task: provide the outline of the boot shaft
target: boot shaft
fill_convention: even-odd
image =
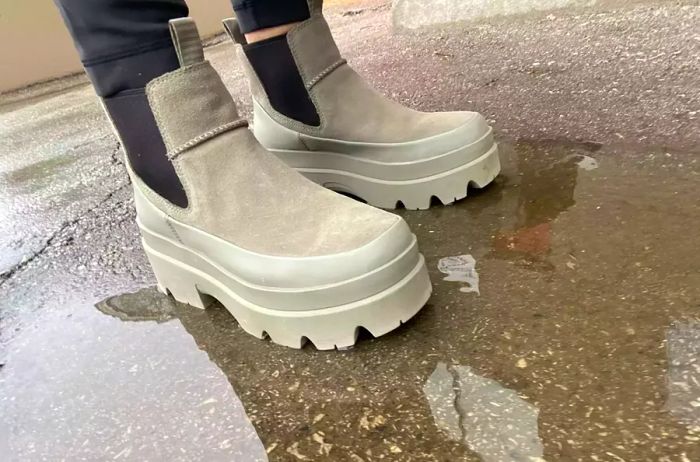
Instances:
[[[246,122],[240,118],[235,103],[218,74],[204,57],[202,44],[194,21],[189,18],[181,18],[170,22],[173,41],[180,64],[180,69],[164,75],[149,82],[146,88],[147,97],[167,149],[168,157],[172,160],[184,152],[223,132],[244,126]]]
[[[322,14],[322,1],[310,1],[311,18],[293,27],[286,35],[248,45],[234,17],[224,20],[225,29],[234,42],[241,45],[238,49],[240,59],[248,76],[254,100],[286,125],[303,131],[320,132],[323,126],[327,125],[328,111],[323,104],[323,97],[314,90],[318,84],[337,69],[346,64],[332,36],[329,26]],[[259,54],[258,47],[266,47],[270,50],[267,59]],[[300,114],[306,114],[310,109],[316,118],[300,117]],[[311,107],[302,109],[306,104],[306,100]],[[274,68],[267,72],[266,65]]]

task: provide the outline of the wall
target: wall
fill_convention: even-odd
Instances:
[[[0,79],[0,92],[25,86],[34,83],[79,72],[82,68],[71,39],[52,0],[1,0],[0,5]],[[190,14],[197,20],[201,35],[206,37],[222,31],[221,19],[231,16],[232,12],[229,0],[189,0]]]

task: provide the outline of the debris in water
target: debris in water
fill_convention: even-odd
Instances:
[[[594,158],[589,156],[583,155],[585,156],[581,156],[581,160],[577,164],[580,168],[584,170],[589,171],[597,169],[599,165],[598,161]]]
[[[462,255],[460,256],[454,256],[441,259],[438,264],[438,270],[447,275],[443,280],[454,282],[462,282],[468,284],[468,287],[461,287],[460,292],[470,293],[474,292],[480,295],[479,286],[479,276],[476,270],[476,261],[472,255]]]

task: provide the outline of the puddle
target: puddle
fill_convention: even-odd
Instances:
[[[552,265],[546,260],[553,246],[553,222],[576,204],[575,193],[580,171],[584,168],[578,165],[587,158],[594,159],[586,154],[600,148],[584,144],[576,147],[576,154],[555,145],[535,146],[530,143],[522,143],[518,145],[521,155],[517,158],[518,174],[514,176],[512,193],[502,203],[504,218],[498,230],[493,233],[492,245],[494,256],[511,261],[524,261],[538,269],[551,270]]]
[[[151,288],[146,288],[132,294],[126,294],[109,298],[97,304],[96,308],[103,313],[121,320],[134,322],[147,321],[154,321],[160,323],[166,322],[176,318],[175,309],[176,305],[172,299]]]
[[[472,255],[461,255],[443,258],[438,262],[438,270],[442,273],[447,275],[443,280],[451,282],[461,282],[467,284],[466,288],[461,286],[460,291],[466,293],[475,293],[480,294],[479,287],[479,276],[476,270],[476,261]]]
[[[431,278],[456,281],[437,284],[429,306],[412,320],[381,339],[364,339],[348,352],[293,351],[246,335],[225,309],[216,305],[204,312],[175,303],[152,288],[126,293],[155,283],[138,241],[128,194],[95,210],[68,229],[70,240],[47,251],[0,288],[0,371],[0,451],[10,462],[66,459],[167,460],[364,460],[518,461],[549,460],[700,460],[697,428],[697,324],[673,320],[697,318],[700,289],[696,235],[687,230],[700,228],[700,204],[690,200],[698,190],[695,155],[648,156],[648,152],[619,151],[555,142],[501,143],[504,172],[494,185],[453,206],[421,212],[401,212],[417,235],[423,252],[432,261]],[[589,153],[601,161],[602,168],[587,173],[578,163]],[[459,293],[460,288],[485,291],[478,297]],[[477,267],[490,273],[476,283]]]
[[[131,461],[154,460],[222,460],[268,461],[265,451],[240,401],[222,372],[197,345],[180,323],[169,319],[167,304],[175,305],[169,298],[155,295],[155,289],[147,289],[119,300],[106,301],[100,305],[116,317],[106,316],[94,310],[48,316],[34,329],[27,330],[13,342],[0,372],[0,452],[13,461],[56,460],[113,460]],[[123,315],[118,312],[120,305],[129,310]],[[141,321],[125,323],[115,317]]]
[[[440,362],[424,386],[424,391],[436,424],[450,439],[463,442],[472,450],[478,454],[484,462],[500,462],[543,461],[543,445],[538,433],[538,419],[539,411],[536,407],[522,399],[515,391],[505,388],[495,381],[475,374],[470,367],[457,365],[449,366]]]

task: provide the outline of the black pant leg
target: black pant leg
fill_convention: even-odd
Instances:
[[[189,15],[185,0],[55,0],[74,41],[86,71],[97,93],[101,98],[122,142],[132,169],[150,188],[176,205],[186,208],[188,201],[183,186],[166,154],[166,148],[147,99],[145,88],[148,82],[164,74],[178,69],[179,64],[169,31],[169,20]]]
[[[75,43],[83,64],[99,96],[108,97],[123,91],[143,87],[152,79],[178,68],[178,61],[170,38],[168,20],[188,16],[188,8],[184,0],[55,0]]]
[[[248,33],[257,30],[307,20],[310,15],[307,0],[231,0],[233,8],[236,14],[242,33]]]

